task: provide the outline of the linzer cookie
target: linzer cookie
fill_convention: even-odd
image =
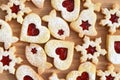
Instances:
[[[2,71],[4,70],[8,70],[10,74],[11,73],[14,74],[15,72],[15,66],[16,64],[20,64],[22,61],[22,59],[18,57],[19,58],[16,57],[14,53],[15,53],[16,50],[15,47],[8,48],[10,49],[8,51],[4,51],[2,47],[0,47],[0,73],[4,72]]]
[[[102,19],[100,23],[102,26],[106,26],[109,27],[109,32],[112,34],[116,32],[116,27],[117,29],[120,25],[120,9],[119,11],[120,7],[118,4],[114,4],[112,9],[103,8],[102,11],[102,12],[105,16],[104,19]]]
[[[4,44],[5,49],[7,49],[14,43],[18,41],[18,38],[14,36],[13,35],[12,30],[9,24],[3,20],[1,18],[0,21],[0,42],[3,42]]]
[[[60,70],[64,70],[68,69],[71,65],[73,58],[74,46],[74,42],[67,41],[57,40],[52,40],[48,41],[45,45],[45,50],[48,56],[52,57],[53,59],[54,57],[54,64],[56,68]]]
[[[30,46],[26,46],[25,54],[27,59],[29,62],[30,63],[34,66],[38,68],[38,73],[40,74],[46,70],[47,69],[51,68],[52,66],[52,64],[48,62],[47,61],[47,57],[42,47],[36,44],[30,44]]]
[[[34,43],[40,43],[38,44],[44,43],[48,41],[50,37],[50,33],[48,29],[47,28],[47,27],[41,25],[41,19],[37,14],[33,13],[32,13],[28,15],[27,15],[24,20],[22,26],[21,34],[20,39],[22,41]]]
[[[111,63],[116,64],[120,64],[120,36],[118,35],[108,35],[107,38],[107,42],[106,40],[107,44],[108,55],[108,59]]]
[[[95,41],[90,41],[90,38],[85,36],[83,40],[84,40],[84,44],[81,46],[82,45],[77,45],[75,48],[76,50],[81,52],[82,56],[80,59],[81,62],[86,62],[88,60],[92,60],[93,63],[97,64],[99,60],[98,59],[99,56],[101,55],[105,55],[106,54],[106,50],[105,49],[101,49],[100,42],[101,44],[101,38],[96,38]]]
[[[114,70],[114,66],[113,65],[109,65],[108,68],[108,70],[102,71],[103,70],[99,70],[98,69],[97,74],[100,78],[100,80],[120,80],[120,73],[115,72]]]
[[[86,0],[85,4],[83,5],[89,9],[86,9],[82,10],[80,14],[78,19],[77,20],[72,22],[70,25],[71,28],[78,33],[80,37],[83,37],[84,35],[91,36],[96,36],[97,34],[97,30],[96,32],[95,26],[97,18],[97,16],[94,11],[95,11],[99,12],[100,10],[101,3],[97,3],[95,4],[90,1],[92,0]]]
[[[18,68],[16,71],[16,76],[17,80],[45,80],[40,76],[29,66],[25,65],[22,65],[19,67]]]
[[[25,1],[27,0],[9,0],[9,1],[6,5],[4,4],[0,6],[1,9],[7,12],[7,15],[5,17],[5,21],[10,21],[13,19],[11,18],[16,19],[18,20],[16,21],[22,24],[23,20],[23,17],[25,13],[27,14],[31,12],[31,9],[25,6]]]
[[[48,22],[48,27],[52,35],[53,36],[58,39],[66,39],[64,38],[69,37],[70,33],[70,30],[68,25],[67,22],[66,22],[61,18],[56,16],[56,11],[54,10],[52,10],[49,15],[44,16],[42,19],[47,22]]]
[[[78,17],[80,10],[80,0],[51,0],[52,7],[59,11],[61,11],[62,16],[65,20],[70,22],[76,20]]]
[[[66,80],[64,79],[59,79],[56,73],[53,73],[52,76],[49,77],[49,80]]]
[[[96,80],[96,66],[93,64],[89,62],[84,62],[86,63],[82,63],[79,67],[78,71],[76,70],[72,71],[69,73],[68,74],[66,78],[66,80]]]

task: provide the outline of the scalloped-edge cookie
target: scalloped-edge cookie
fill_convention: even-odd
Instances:
[[[16,19],[17,19],[17,22],[21,24],[22,24],[23,20],[23,17],[25,13],[27,14],[31,12],[31,9],[30,8],[25,6],[25,4],[26,0],[8,0],[10,1],[6,4],[1,5],[0,8],[8,13],[7,14],[5,17],[5,21],[10,21],[13,19],[11,18]]]
[[[67,74],[66,80],[96,80],[96,66],[93,64],[89,62],[85,62],[85,63],[80,64],[79,69],[77,70],[72,71]]]
[[[51,68],[52,66],[52,64],[48,62],[47,61],[47,57],[45,52],[42,47],[36,44],[30,44],[30,46],[26,46],[25,54],[27,59],[29,62],[29,63],[38,68],[38,73],[40,74],[46,70],[47,69]]]
[[[17,80],[44,80],[41,76],[36,73],[30,66],[26,65],[22,65],[19,67],[18,68],[16,71],[16,76]]]
[[[48,56],[53,58],[54,60],[54,65],[57,69],[61,70],[65,70],[69,68],[71,65],[73,59],[74,49],[74,42],[69,41],[55,40],[52,40],[48,41],[45,45],[45,50]]]
[[[66,21],[70,22],[74,21],[78,18],[80,10],[80,0],[51,0],[52,7],[59,11],[61,11],[62,16]]]
[[[1,19],[0,20],[0,42],[3,42],[4,44],[5,49],[8,49],[12,44],[13,43],[17,42],[18,40],[18,38],[14,36],[13,35],[12,30],[9,24],[8,23]]]
[[[112,64],[110,65],[109,65],[107,70],[104,71],[100,70],[97,71],[97,76],[101,77],[100,78],[100,80],[120,80],[120,73],[115,72],[114,70],[114,66]]]
[[[70,25],[71,28],[78,33],[79,33],[79,37],[83,37],[84,35],[91,36],[96,36],[97,34],[97,30],[96,32],[95,26],[97,18],[97,16],[94,11],[98,11],[99,13],[100,9],[101,3],[97,3],[95,4],[90,1],[92,0],[86,0],[85,4],[83,5],[89,9],[86,9],[82,10],[80,14],[78,19],[77,20],[72,22]]]
[[[47,22],[48,22],[48,27],[53,37],[57,38],[58,39],[66,39],[64,38],[69,37],[70,33],[70,30],[68,25],[66,21],[61,18],[56,16],[56,11],[54,10],[52,10],[49,15],[43,16],[42,19],[43,20]]]
[[[84,45],[83,43],[81,47],[81,45],[78,45],[74,48],[78,51],[80,51],[82,55],[80,59],[81,62],[86,62],[88,60],[92,60],[93,63],[97,64],[99,60],[98,59],[99,56],[101,55],[105,55],[106,54],[106,50],[105,49],[101,49],[100,42],[101,44],[101,38],[96,38],[95,41],[90,40],[90,38],[86,36],[85,36],[83,40],[84,40]]]
[[[22,25],[21,33],[20,40],[23,41],[33,43],[37,43],[41,44],[47,42],[50,38],[50,32],[47,28],[46,26],[42,26],[41,23],[41,18],[39,17],[40,16],[35,13],[30,13],[32,14],[28,14],[25,18]]]
[[[108,59],[111,63],[116,64],[120,64],[120,35],[107,35],[107,41],[106,39],[108,53],[107,56]]]
[[[10,49],[5,51],[4,50],[1,46],[0,48],[0,73],[4,72],[2,71],[4,70],[8,70],[9,72],[10,73],[15,74],[15,66],[16,64],[20,64],[22,61],[23,60],[19,57],[16,57],[14,53],[15,53],[16,49],[15,47],[8,48]]]
[[[119,11],[120,7],[118,4],[113,4],[113,8],[111,9],[104,8],[103,7],[102,12],[105,16],[104,19],[102,19],[100,23],[102,26],[105,26],[109,27],[109,31],[111,34],[115,33],[117,28],[120,27],[120,9]]]
[[[49,78],[49,80],[66,80],[64,79],[59,79],[56,73],[54,72]]]

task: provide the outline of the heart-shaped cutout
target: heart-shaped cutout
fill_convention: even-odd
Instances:
[[[27,34],[30,36],[36,36],[40,33],[39,29],[37,29],[35,24],[34,23],[30,23],[32,24],[29,24]]]
[[[61,60],[65,60],[67,57],[68,49],[66,48],[60,47],[56,49],[56,54],[60,56],[59,57]]]
[[[33,78],[28,75],[24,76],[23,80],[33,80]]]
[[[68,69],[71,65],[73,57],[74,47],[74,42],[67,41],[57,40],[52,40],[48,41],[45,45],[45,50],[48,56],[52,57],[53,59],[54,57],[54,64],[57,69],[64,70]]]
[[[89,74],[87,72],[83,72],[80,77],[79,75],[76,79],[77,80],[89,80]]]
[[[50,38],[50,33],[48,29],[47,28],[47,27],[41,25],[41,18],[39,17],[40,16],[34,13],[30,13],[32,14],[27,15],[24,20],[23,23],[21,33],[20,40],[22,41],[34,43],[39,43],[39,44],[47,42]]]
[[[64,8],[65,7],[67,11],[72,12],[74,9],[74,0],[65,0],[65,2],[64,0],[62,4]]]
[[[17,80],[43,80],[43,78],[36,73],[30,66],[25,65],[21,65],[16,71],[16,76]]]

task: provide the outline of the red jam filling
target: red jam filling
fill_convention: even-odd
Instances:
[[[66,8],[68,10],[66,11],[72,12],[74,9],[74,0],[64,0],[62,4],[62,6]]]
[[[7,56],[3,56],[1,61],[0,62],[4,63],[3,64],[4,67],[6,65],[9,66],[9,63],[12,61],[9,57],[9,55]]]
[[[61,60],[65,60],[67,57],[68,49],[66,48],[60,47],[56,49],[56,54],[60,56],[59,57]]]
[[[61,28],[58,32],[59,35],[63,35],[64,33],[64,32]]]
[[[37,29],[35,24],[34,23],[30,23],[32,24],[29,24],[27,34],[29,36],[37,36],[39,34],[39,30]]]
[[[114,80],[114,77],[111,76],[111,74],[108,76],[106,76],[106,80]]]
[[[31,77],[27,75],[23,77],[25,78],[22,80],[33,80],[32,77]]]
[[[120,18],[116,15],[116,12],[115,14],[111,14],[111,18],[109,20],[113,23],[118,23],[118,19]]]
[[[2,26],[3,25],[0,25],[0,30]]]
[[[117,53],[120,53],[120,41],[115,41],[114,44],[114,48]]]
[[[11,7],[12,13],[16,13],[17,14],[20,10],[19,5],[12,4],[14,5]]]
[[[76,79],[77,80],[89,80],[89,74],[87,72],[83,72],[80,77],[79,75]]]
[[[83,30],[88,30],[91,25],[91,23],[90,25],[87,19],[87,21],[83,21],[82,19],[82,24],[79,26],[82,27]]]
[[[85,50],[87,50],[87,54],[92,54],[93,55],[96,51],[96,47],[92,47],[90,44],[89,47]]]
[[[38,53],[37,52],[36,48],[32,48],[31,52],[34,54]]]

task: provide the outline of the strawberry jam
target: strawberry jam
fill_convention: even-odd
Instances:
[[[37,36],[39,34],[39,30],[37,29],[35,24],[34,23],[30,23],[32,24],[29,24],[27,34],[29,36]]]
[[[12,4],[14,5],[10,8],[12,12],[13,13],[17,14],[20,10],[19,5]]]
[[[34,54],[38,53],[37,52],[36,48],[32,48],[31,52]]]
[[[64,0],[62,4],[63,7],[67,9],[66,10],[69,12],[72,12],[74,9],[74,0]]]
[[[80,77],[79,75],[76,79],[77,80],[89,80],[89,74],[87,72],[83,72]]]
[[[115,41],[114,44],[114,48],[117,53],[120,53],[120,41]]]
[[[106,80],[114,80],[114,77],[111,76],[111,74],[108,76],[106,76]]]
[[[119,17],[116,15],[116,12],[115,14],[111,14],[111,18],[109,20],[113,23],[111,24],[115,23],[119,23],[118,22]]]
[[[87,54],[89,54],[93,55],[96,51],[96,47],[92,47],[90,44],[89,47],[85,50],[87,50]]]
[[[32,77],[31,77],[27,75],[23,77],[25,78],[22,80],[33,80]]]
[[[61,28],[58,32],[59,35],[63,35],[64,33],[64,32]]]
[[[1,61],[0,59],[0,62],[2,62],[3,66],[7,65],[8,67],[11,61],[13,61],[9,58],[9,54],[8,56],[3,56]]]
[[[66,48],[60,47],[56,49],[56,54],[60,56],[59,57],[61,60],[65,60],[67,57],[68,49]]]
[[[83,21],[82,19],[82,24],[79,26],[82,27],[83,30],[88,30],[91,25],[91,23],[90,25],[87,19],[87,21]]]

